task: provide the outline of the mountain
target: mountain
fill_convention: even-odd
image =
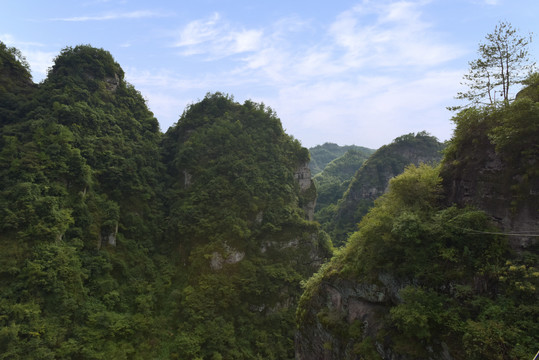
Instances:
[[[307,164],[309,157],[308,151],[285,133],[271,109],[249,101],[241,105],[224,95],[216,93],[189,107],[175,126],[168,130],[163,139],[163,158],[167,165],[169,210],[167,217],[170,251],[179,254],[188,269],[186,285],[179,294],[177,310],[182,321],[174,327],[179,358],[204,358],[279,359],[294,358],[292,346],[295,306],[301,293],[300,282],[310,276],[330,253],[329,239],[320,234],[318,224],[311,221],[316,192]]]
[[[355,150],[367,157],[372,154],[375,150],[364,147],[354,145],[350,145],[340,146],[334,143],[325,143],[322,145],[318,145],[309,149],[311,160],[309,166],[311,170],[313,177],[323,171],[326,166],[332,161],[342,156],[350,150]]]
[[[32,94],[35,89],[35,86],[32,81],[29,66],[18,49],[12,47],[8,47],[0,41],[0,124],[4,124],[19,119],[26,109],[24,109],[28,103]]]
[[[230,97],[215,92],[188,108],[174,126],[164,134],[140,93],[125,81],[122,68],[107,51],[86,45],[65,48],[57,57],[45,81],[34,85],[23,57],[16,49],[0,46],[0,240],[0,357],[18,359],[65,359],[190,358],[280,359],[293,358],[294,315],[302,280],[306,280],[331,253],[330,240],[312,220],[316,193],[308,166],[309,152],[283,131],[280,121],[270,109],[249,101],[239,105]]]
[[[382,147],[372,154],[359,170],[355,174],[343,196],[333,208],[319,210],[319,215],[325,231],[331,235],[335,245],[339,246],[343,245],[349,235],[357,229],[357,225],[363,217],[374,204],[375,199],[382,195],[387,189],[390,179],[403,172],[406,166],[413,164],[418,165],[422,163],[434,164],[441,160],[443,145],[434,137],[424,132],[414,134],[407,134],[395,139],[392,143]]]
[[[349,150],[343,155],[330,162],[324,169],[313,178],[317,189],[317,198],[315,210],[315,220],[321,223],[323,228],[326,228],[334,215],[338,201],[342,198],[355,174],[361,167],[368,157],[365,153],[355,150]]]
[[[15,94],[21,107],[4,117],[0,131],[0,219],[0,247],[1,329],[0,352],[7,358],[82,358],[125,357],[138,352],[145,354],[149,342],[155,341],[158,317],[146,316],[158,306],[157,300],[164,293],[153,248],[160,232],[161,210],[158,179],[162,178],[159,144],[161,135],[157,121],[148,109],[142,96],[123,79],[123,71],[107,51],[86,46],[65,49],[58,56],[45,81],[38,85],[27,85],[33,90],[29,98],[24,91]],[[10,72],[10,81],[26,84],[30,78],[18,67],[6,67],[4,62],[2,71]],[[3,56],[10,54],[4,47]]]
[[[309,166],[309,151],[284,131],[273,110],[248,100],[241,104],[228,95],[213,93],[186,108],[176,124],[164,134],[141,94],[125,80],[124,72],[109,52],[85,44],[63,49],[43,82],[34,84],[22,53],[0,42],[0,358],[11,359],[490,359],[532,358],[539,340],[539,280],[537,232],[539,225],[539,145],[539,76],[532,75],[513,103],[494,108],[468,108],[455,116],[456,129],[440,165],[433,167],[443,145],[425,133],[405,135],[379,150],[361,165],[365,153],[350,148],[330,160],[318,177],[322,208],[315,208],[317,190]],[[327,227],[336,234],[352,233],[335,252],[329,235],[315,219],[327,208]],[[335,199],[350,180],[346,193],[336,204]]]
[[[440,166],[411,165],[401,174],[389,181],[389,187],[362,220],[343,248],[307,282],[297,310],[296,359],[493,359],[522,359],[534,357],[538,343],[539,253],[537,238],[539,226],[539,169],[537,165],[539,129],[539,105],[536,101],[537,76],[531,76],[528,90],[511,104],[499,107],[468,108],[455,116],[456,129]]]

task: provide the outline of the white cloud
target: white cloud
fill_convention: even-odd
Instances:
[[[333,37],[336,45],[341,47],[347,52],[343,58],[347,67],[358,68],[366,66],[373,67],[434,66],[461,56],[462,52],[458,47],[445,44],[433,34],[432,25],[424,21],[421,16],[421,2],[404,1],[393,3],[365,2],[339,15],[330,28],[330,33]]]
[[[218,13],[214,13],[209,19],[203,20],[197,20],[193,21],[188,24],[181,30],[179,36],[179,40],[173,45],[178,47],[191,46],[200,44],[204,42],[213,40],[220,32],[220,31],[217,27],[220,16]]]
[[[237,54],[251,52],[259,49],[261,40],[263,35],[263,31],[256,29],[236,29],[226,22],[221,20],[221,16],[216,12],[208,18],[192,21],[186,25],[179,31],[178,40],[174,42],[173,46],[182,48],[182,56],[205,55],[209,61]]]
[[[169,14],[165,14],[153,11],[145,10],[140,10],[136,11],[119,13],[113,12],[100,15],[92,16],[79,16],[63,18],[53,18],[48,20],[53,21],[76,22],[97,21],[102,21],[124,19],[132,19],[149,18],[162,17],[169,16]]]
[[[243,31],[231,33],[229,38],[234,44],[233,52],[238,53],[247,52],[257,50],[259,47],[262,36],[262,32],[258,30],[243,30]]]
[[[190,89],[198,89],[202,97],[205,91],[240,91],[240,96],[252,95],[252,100],[261,101],[277,110],[285,128],[297,138],[310,140],[303,145],[310,146],[327,141],[354,143],[372,147],[378,147],[405,133],[426,130],[445,141],[451,134],[450,113],[445,109],[456,92],[462,72],[443,70],[450,61],[462,55],[464,50],[444,41],[422,14],[422,7],[427,1],[382,2],[365,1],[335,17],[334,21],[326,28],[316,27],[314,23],[296,18],[285,18],[268,26],[247,28],[231,23],[216,13],[207,18],[192,21],[176,32],[175,46],[181,49],[181,56],[199,56],[210,63],[205,73],[180,77],[171,73],[147,74],[133,81],[140,88],[144,83],[152,107],[156,104],[165,107],[168,100],[177,105],[176,98],[187,99]],[[161,94],[151,83],[158,87],[175,89],[177,96],[169,98]],[[294,42],[302,35],[302,43]],[[250,91],[244,88],[263,89]]]

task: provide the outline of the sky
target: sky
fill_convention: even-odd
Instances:
[[[0,41],[21,51],[29,63],[35,83],[43,81],[56,56],[66,47],[87,44],[109,51],[124,70],[126,80],[142,93],[164,132],[179,119],[186,107],[202,99],[209,92],[220,92],[233,96],[238,103],[250,100],[270,106],[280,119],[286,132],[308,147],[328,142],[377,148],[404,134],[425,131],[443,141],[450,139],[453,131],[452,113],[445,107],[460,104],[454,98],[458,91],[466,90],[461,84],[463,75],[468,72],[468,62],[476,59],[478,46],[500,21],[507,21],[523,35],[539,32],[539,0],[338,0],[332,1],[310,0],[213,0],[179,1],[100,0],[58,1],[0,0]],[[539,54],[537,41],[528,46],[534,60]]]

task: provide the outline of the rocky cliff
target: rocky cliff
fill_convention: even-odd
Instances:
[[[539,177],[535,169],[539,165],[537,157],[537,145],[526,146],[525,140],[521,145],[516,159],[510,159],[508,154],[501,151],[496,151],[496,145],[487,133],[477,135],[473,140],[461,144],[464,148],[457,154],[450,152],[444,163],[442,171],[447,202],[449,204],[455,203],[462,207],[467,206],[474,206],[486,212],[499,226],[500,231],[508,234],[512,249],[518,252],[533,248],[537,244],[539,224]]]
[[[508,359],[533,357],[538,339],[537,330],[539,283],[537,236],[539,232],[539,145],[539,108],[533,97],[523,97],[503,108],[467,109],[455,117],[456,129],[441,166],[430,170],[409,169],[389,182],[389,189],[363,219],[343,249],[307,282],[297,313],[296,359],[392,359]],[[377,193],[380,189],[364,186],[350,191],[357,198],[364,198]]]

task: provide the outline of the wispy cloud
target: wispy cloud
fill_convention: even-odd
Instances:
[[[203,54],[212,59],[222,58],[227,56],[254,51],[260,48],[263,35],[263,31],[256,29],[252,29],[248,30],[240,28],[234,28],[228,23],[222,20],[218,13],[215,13],[208,18],[196,20],[189,23],[179,30],[177,39],[172,46],[183,49],[181,54],[187,56]]]
[[[432,26],[421,17],[421,2],[404,1],[393,3],[365,2],[351,9],[340,14],[330,28],[330,33],[334,40],[335,44],[344,50],[345,54],[342,59],[347,66],[353,68],[365,66],[374,67],[433,66],[453,59],[463,54],[458,47],[445,44],[435,37]]]
[[[182,28],[179,34],[179,40],[173,44],[174,46],[181,47],[188,47],[201,44],[206,42],[215,40],[220,33],[219,25],[220,15],[215,13],[207,19],[192,21]]]
[[[294,22],[278,22],[271,27],[250,29],[238,28],[223,19],[219,14],[215,13],[209,18],[192,21],[179,30],[174,46],[181,48],[181,56],[201,55],[208,61],[225,58],[232,55],[243,54],[235,63],[248,71],[259,70],[259,75],[266,74],[270,80],[308,78],[339,74],[366,68],[401,68],[408,66],[428,68],[457,58],[464,53],[460,48],[445,43],[436,37],[431,25],[422,19],[421,7],[424,2],[401,1],[394,3],[384,3],[365,1],[353,8],[338,15],[325,34],[318,40],[299,48],[292,46],[291,33],[305,29],[305,22],[297,21],[298,26],[292,26]]]
[[[421,12],[427,0],[387,2],[366,0],[337,15],[329,25],[323,28],[303,19],[289,18],[265,26],[247,28],[232,23],[217,13],[188,23],[176,32],[173,44],[183,57],[197,56],[210,63],[205,74],[197,74],[197,79],[186,77],[179,79],[167,74],[151,81],[172,82],[177,91],[184,92],[190,87],[203,90],[239,91],[246,97],[269,104],[276,109],[289,132],[300,138],[305,137],[316,143],[338,138],[372,147],[381,146],[371,139],[396,137],[408,132],[426,130],[437,136],[450,135],[450,124],[445,107],[455,92],[461,76],[461,71],[444,71],[444,65],[464,54],[463,49],[445,41]],[[149,97],[151,103],[162,103],[166,98],[154,91]],[[265,88],[265,92],[243,90],[250,87]],[[297,43],[298,35],[302,37],[303,42]],[[342,136],[345,127],[348,138]],[[444,119],[435,122],[431,119]]]
[[[36,42],[22,41],[18,39],[16,39],[13,35],[6,33],[2,34],[0,34],[0,41],[1,41],[10,46],[14,46],[18,48],[23,46],[42,47],[46,45],[38,42]]]
[[[137,10],[139,11],[123,12],[115,12],[107,13],[99,15],[91,16],[78,16],[63,18],[56,18],[48,19],[51,21],[78,22],[95,21],[103,21],[123,19],[132,19],[151,18],[171,16],[168,14],[147,10]]]

